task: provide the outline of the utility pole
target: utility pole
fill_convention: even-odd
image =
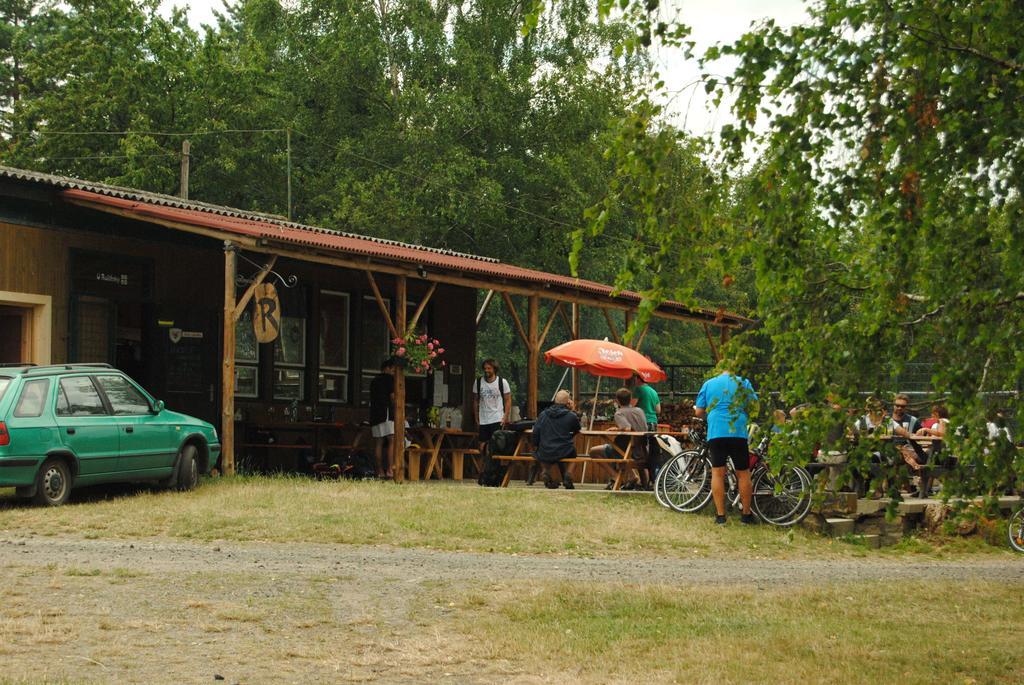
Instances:
[[[292,190],[291,186],[292,176],[291,145],[291,131],[289,127],[286,131],[287,157],[287,216],[290,222],[292,218]]]
[[[186,139],[182,141],[180,176],[180,189],[179,196],[186,201],[189,197],[189,176],[190,154],[190,141]]]

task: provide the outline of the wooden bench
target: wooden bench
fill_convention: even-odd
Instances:
[[[464,474],[464,465],[466,455],[472,458],[480,455],[480,450],[475,448],[451,447],[440,449],[437,454],[437,464],[432,463],[427,466],[436,471],[440,479],[442,469],[441,464],[446,456],[451,459],[453,480],[462,481]],[[433,456],[435,450],[425,447],[408,447],[406,451],[406,462],[409,480],[418,480],[420,476],[421,459],[423,455]],[[431,475],[429,471],[423,475],[424,480],[429,480]]]
[[[564,464],[600,464],[623,465],[627,466],[631,469],[638,468],[640,463],[631,459],[614,458],[578,457],[560,460]],[[516,463],[540,463],[531,455],[496,455],[491,458],[501,462]],[[617,469],[612,489],[617,491],[621,489],[624,469]],[[507,469],[501,483],[501,487],[507,487],[511,479],[511,469]]]

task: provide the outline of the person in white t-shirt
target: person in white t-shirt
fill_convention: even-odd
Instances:
[[[487,358],[482,363],[483,376],[476,379],[472,386],[474,415],[478,424],[480,448],[482,450],[495,431],[509,423],[512,403],[510,386],[506,380],[497,375],[499,368],[495,359]]]

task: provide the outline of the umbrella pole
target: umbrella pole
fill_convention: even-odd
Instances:
[[[598,376],[592,408],[590,415],[588,430],[592,430],[597,407],[598,395],[602,377]],[[581,475],[581,484],[585,482],[586,471],[588,463],[584,462],[584,464]],[[591,445],[591,439],[589,436],[585,442],[585,448],[588,455]]]
[[[557,394],[559,390],[561,390],[567,376],[571,368],[566,367],[565,371],[557,387],[555,392],[552,396],[552,401],[554,401],[554,398]]]

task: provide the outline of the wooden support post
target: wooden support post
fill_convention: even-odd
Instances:
[[[519,315],[508,293],[502,292],[502,297],[511,316],[516,329],[523,343],[529,348],[530,340],[525,330]]]
[[[538,386],[540,347],[541,343],[538,332],[539,320],[539,295],[530,295],[528,302],[528,375],[527,398],[527,413],[532,417],[537,417],[538,401]]]
[[[571,305],[571,315],[570,334],[572,339],[579,339],[581,330],[580,321],[580,304],[573,302]],[[579,400],[579,371],[574,367],[572,371],[571,389],[574,400]]]
[[[421,316],[437,287],[437,282],[433,282],[425,295],[417,307],[412,318],[407,325],[410,331],[415,330],[416,327]]]
[[[375,300],[391,334],[392,338],[399,338],[404,336],[404,329],[399,334],[399,327],[396,326],[391,317],[372,272],[368,270],[365,271],[369,283],[374,294]],[[404,276],[399,276],[404,284]],[[403,309],[402,319],[406,318]]]
[[[566,312],[563,308],[559,308],[558,312],[564,323],[571,340],[575,338],[575,329],[572,318]],[[577,306],[574,302],[570,304],[572,312],[575,312]]]
[[[703,326],[706,336],[708,342],[712,353],[713,359],[716,365],[720,360],[720,355],[718,350],[716,347],[708,325],[704,324]]]
[[[622,333],[622,344],[633,347],[632,343],[633,339],[629,337],[629,331],[633,316],[633,311],[628,309],[623,311],[624,317],[624,327]]]
[[[487,291],[481,307],[476,317],[475,324],[477,329],[479,329],[480,324],[492,300],[495,291],[493,289]]]
[[[618,333],[614,322],[607,308],[602,307],[601,310],[606,320],[613,342],[621,344],[621,339]]]
[[[405,452],[406,388],[404,370],[399,365],[395,370],[395,380],[394,391],[395,399],[394,432],[393,436],[395,461],[393,472],[396,482],[401,482],[404,478],[405,460]],[[404,333],[406,329],[406,311],[407,303],[406,276],[398,276],[396,280],[396,319],[395,326]]]
[[[634,346],[635,350],[639,351],[642,344],[649,330],[650,325],[650,321],[648,321],[643,328],[640,333],[638,337]]]
[[[556,301],[540,336],[538,342],[538,347],[543,347],[547,336],[555,319],[557,314],[562,310],[562,303]]]
[[[234,434],[235,354],[236,268],[236,246],[229,241],[225,241],[223,334],[222,402],[221,421],[221,466],[223,475],[230,476],[235,474]]]

